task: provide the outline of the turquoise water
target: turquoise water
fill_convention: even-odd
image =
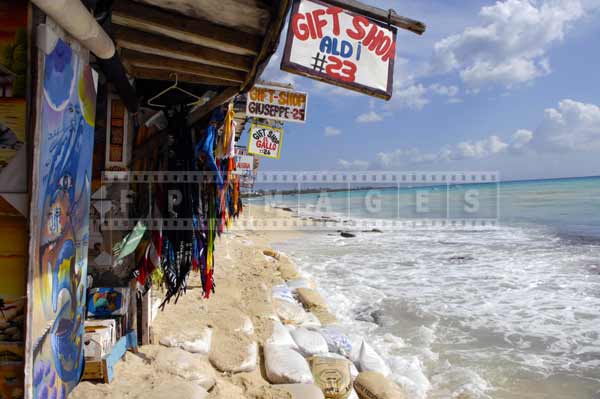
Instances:
[[[355,231],[356,238],[346,239],[334,231],[315,230],[298,239],[280,244],[279,249],[291,255],[304,273],[315,278],[348,332],[366,337],[387,360],[393,371],[393,376],[413,398],[445,399],[450,398],[539,399],[600,398],[600,178],[564,179],[453,186],[384,188],[377,190],[298,195],[271,199],[296,211],[301,216],[327,216],[349,221],[368,221],[381,224],[397,221],[427,221],[426,228],[417,223],[401,228],[384,229],[382,234]],[[449,229],[449,220],[468,221]],[[487,222],[473,226],[469,221]]]

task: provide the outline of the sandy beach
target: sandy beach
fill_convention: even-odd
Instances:
[[[216,292],[208,301],[201,298],[200,282],[197,275],[192,274],[187,294],[179,299],[178,304],[170,303],[155,319],[152,332],[154,345],[141,346],[138,354],[128,352],[123,360],[116,367],[116,379],[110,384],[97,384],[83,381],[70,395],[70,399],[131,398],[157,399],[166,397],[181,398],[202,398],[203,391],[196,390],[199,385],[210,388],[208,398],[230,399],[247,398],[265,399],[272,398],[292,398],[289,394],[275,388],[266,380],[262,347],[272,332],[272,321],[275,316],[271,298],[271,287],[282,282],[282,271],[288,278],[294,274],[294,266],[289,258],[282,255],[278,260],[263,254],[263,250],[269,250],[272,243],[296,237],[300,234],[292,231],[234,231],[223,234],[216,244]],[[172,348],[162,345],[173,339],[179,342],[195,340],[208,326],[213,330],[210,355],[192,354],[179,348]],[[258,343],[258,365],[253,371],[236,373],[219,371],[213,364],[228,368],[239,362],[249,344]],[[252,212],[247,212],[235,223],[242,223],[250,218],[263,219],[268,217],[291,218],[291,213],[282,210],[253,207]],[[247,328],[247,317],[252,321],[252,330],[249,334]]]

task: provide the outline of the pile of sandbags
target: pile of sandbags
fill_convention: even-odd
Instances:
[[[273,305],[275,312],[280,319],[284,324],[294,324],[299,325],[306,321],[307,317],[307,314],[304,309],[300,305],[286,301],[278,299],[273,299]]]
[[[307,310],[318,309],[328,309],[327,303],[320,293],[317,290],[309,288],[299,288],[296,290],[296,294],[299,300],[304,306]]]
[[[363,372],[371,371],[380,373],[386,377],[390,375],[391,371],[389,367],[380,355],[368,344],[363,340],[361,346],[358,359],[357,361],[359,370]]]
[[[340,329],[333,326],[321,328],[320,332],[326,341],[328,345],[329,352],[339,354],[345,357],[350,358],[353,348],[353,346],[350,340]]]
[[[268,345],[273,345],[278,346],[285,347],[297,350],[298,347],[290,333],[288,329],[278,320],[274,320],[272,323],[272,332],[271,336],[264,342]]]
[[[290,288],[285,284],[280,284],[272,287],[272,299],[275,300],[279,300],[286,301],[292,303],[297,303]]]

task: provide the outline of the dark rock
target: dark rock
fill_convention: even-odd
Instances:
[[[450,261],[448,262],[457,263],[463,263],[474,260],[474,259],[472,256],[468,255],[464,256],[454,256],[448,259]]]
[[[352,233],[346,232],[341,232],[340,235],[345,238],[352,238],[356,237],[356,235]]]

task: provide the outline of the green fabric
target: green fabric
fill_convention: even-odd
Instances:
[[[145,234],[147,228],[146,225],[138,221],[138,222],[134,228],[129,234],[125,236],[121,242],[115,244],[113,248],[113,254],[116,258],[115,261],[119,261],[123,259],[134,252],[140,243]]]

